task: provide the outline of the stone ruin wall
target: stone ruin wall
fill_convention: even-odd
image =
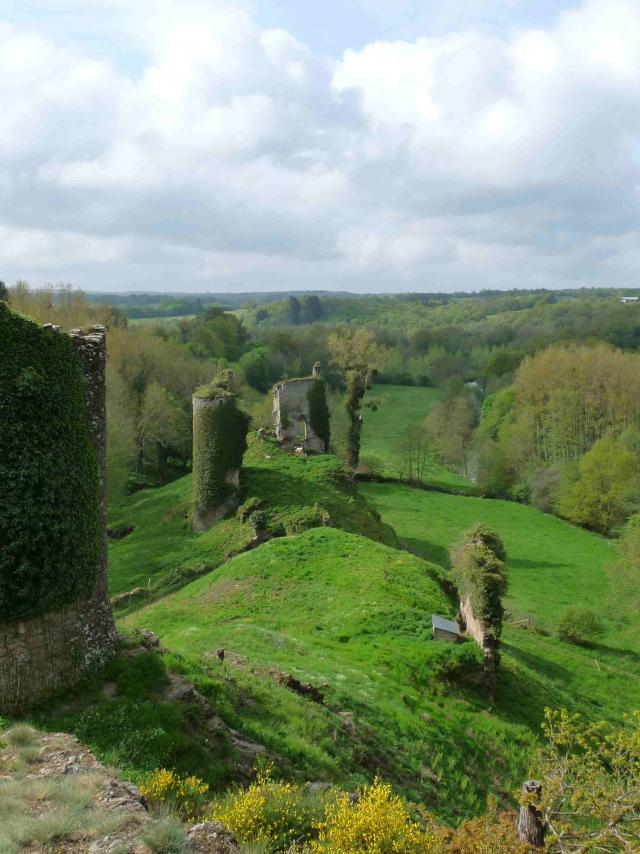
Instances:
[[[477,618],[474,613],[468,598],[463,595],[460,600],[458,621],[463,632],[472,637],[484,652],[486,669],[495,670],[496,662],[496,652],[497,652],[493,638],[488,634],[487,629],[483,621]]]
[[[195,532],[202,533],[210,529],[216,521],[220,520],[237,506],[237,497],[240,485],[240,468],[230,468],[224,474],[224,482],[233,488],[232,494],[216,507],[201,507],[196,500],[192,515],[192,524]],[[207,411],[222,405],[226,402],[227,398],[202,398],[194,395],[192,399],[193,415],[193,436],[194,442],[193,449],[194,459],[203,452],[199,446],[202,428],[200,422],[201,418]],[[197,478],[206,478],[217,473],[209,471],[206,467],[202,468],[193,465],[194,492],[199,492]],[[232,375],[228,385],[232,385],[233,380]]]
[[[318,453],[323,453],[327,450],[324,440],[315,433],[310,422],[310,408],[308,395],[313,383],[317,381],[313,379],[293,379],[276,384],[273,389],[273,420],[277,441],[289,449],[299,445],[306,451]]]
[[[85,408],[91,431],[92,442],[97,453],[100,467],[100,501],[102,516],[102,543],[95,587],[91,597],[71,603],[58,611],[32,618],[0,625],[0,712],[11,713],[35,704],[73,685],[89,672],[104,665],[115,654],[116,638],[114,621],[108,594],[106,507],[106,337],[104,327],[94,326],[88,334],[75,329],[71,334],[75,351],[81,361],[85,391]],[[63,334],[57,328],[48,325],[53,334]]]

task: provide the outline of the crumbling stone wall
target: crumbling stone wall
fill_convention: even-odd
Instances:
[[[463,594],[460,598],[458,621],[462,631],[472,637],[480,647],[484,653],[487,664],[490,668],[495,669],[496,660],[497,645],[494,638],[489,634],[487,626],[483,620],[477,617],[474,613],[468,596]]]
[[[13,451],[2,459],[2,476],[9,502],[19,497],[21,488],[39,499],[21,506],[19,525],[0,529],[0,546],[10,558],[2,564],[3,607],[0,611],[0,712],[15,712],[42,701],[77,682],[82,676],[106,663],[115,652],[116,636],[107,583],[106,487],[106,344],[104,327],[93,327],[87,334],[75,329],[69,337],[51,324],[44,327],[10,313],[6,306],[1,313],[0,360],[9,366],[0,373],[0,422],[4,420],[3,406],[14,404],[25,413],[40,411],[42,419],[60,417],[56,430],[25,424],[22,430],[9,436],[9,428],[0,423],[0,441],[9,438]],[[21,603],[15,594],[25,571],[29,577],[30,598]],[[57,477],[51,477],[52,468],[36,466],[42,459],[58,466]],[[36,597],[38,573],[42,573],[42,598]],[[68,559],[76,549],[83,559],[74,565]],[[24,536],[33,530],[33,542]],[[64,396],[69,385],[75,393]]]
[[[314,369],[314,376],[310,377],[284,380],[273,387],[273,420],[277,440],[285,448],[302,447],[305,451],[319,453],[327,452],[329,444],[328,415],[323,381]],[[323,401],[326,412],[325,423],[321,426],[314,423],[312,407],[318,400]],[[320,435],[320,431],[324,432],[324,436]]]
[[[194,506],[192,519],[194,530],[198,532],[206,531],[218,520],[237,507],[240,482],[240,468],[247,445],[246,438],[249,422],[248,416],[238,408],[235,394],[219,386],[211,386],[197,390],[193,397],[193,488]]]

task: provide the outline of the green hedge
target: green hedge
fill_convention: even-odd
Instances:
[[[201,407],[194,415],[193,456],[193,479],[194,501],[199,511],[208,511],[220,506],[233,491],[233,487],[225,482],[225,476],[230,469],[240,469],[247,446],[246,438],[249,424],[249,417],[237,407],[235,396],[221,389],[209,387],[196,392],[196,397],[203,399],[216,399],[221,401],[218,405]]]
[[[324,381],[319,378],[315,378],[307,394],[309,406],[310,425],[315,434],[321,438],[325,444],[325,449],[328,450],[330,443],[330,415],[326,395],[326,389]]]
[[[84,393],[81,364],[69,336],[49,330],[10,311],[5,303],[0,303],[0,620],[11,620],[29,617],[54,610],[93,590],[100,557],[102,531],[98,461],[84,409]]]

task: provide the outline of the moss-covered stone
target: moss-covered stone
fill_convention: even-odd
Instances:
[[[85,411],[85,396],[81,363],[69,335],[42,326],[11,311],[5,303],[0,302],[0,612],[4,621],[22,619],[52,611],[93,592],[99,566],[102,540],[99,464]]]
[[[229,500],[238,492],[238,474],[247,445],[246,439],[250,418],[237,407],[235,394],[215,387],[200,390],[194,395],[193,426],[193,474],[194,524],[197,529],[205,529],[214,521],[217,514],[231,508]]]

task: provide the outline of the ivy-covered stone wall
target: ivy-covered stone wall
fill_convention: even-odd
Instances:
[[[246,439],[249,423],[249,417],[238,408],[235,395],[224,388],[213,386],[197,390],[193,397],[193,498],[194,502],[193,519],[194,529],[198,531],[208,530],[214,522],[236,507],[239,488],[239,475],[243,457],[247,447]]]
[[[11,311],[4,303],[0,303],[0,538],[0,710],[14,710],[40,700],[76,680],[83,672],[106,661],[115,648],[115,632],[107,590],[106,535],[104,496],[105,431],[105,334],[103,328],[68,335],[51,326],[42,326]]]
[[[330,421],[324,381],[318,375],[309,377],[288,379],[276,384],[273,388],[273,418],[277,440],[285,447],[302,446],[306,451],[321,453],[328,451],[330,439]]]
[[[501,539],[493,530],[479,524],[465,533],[462,539],[452,551],[451,556],[453,574],[460,596],[460,621],[464,630],[474,638],[484,652],[486,669],[491,684],[499,661],[499,648],[504,612],[502,600],[507,588],[507,577],[505,567],[506,553]]]

